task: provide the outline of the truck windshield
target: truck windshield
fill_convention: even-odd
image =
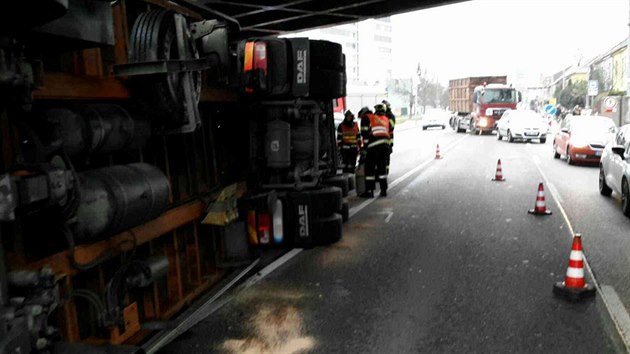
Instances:
[[[513,103],[517,101],[517,97],[515,89],[486,89],[482,95],[481,98],[482,103],[491,103],[508,102]]]

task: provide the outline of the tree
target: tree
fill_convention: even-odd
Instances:
[[[585,106],[585,97],[587,93],[587,81],[579,81],[576,83],[570,82],[564,89],[560,89],[556,90],[555,96],[561,105],[570,109],[576,105]]]
[[[448,91],[439,83],[435,77],[429,78],[426,68],[423,72],[418,64],[417,74],[419,83],[416,87],[416,93],[418,104],[422,106],[431,106],[435,107],[442,106],[446,106],[448,102]]]

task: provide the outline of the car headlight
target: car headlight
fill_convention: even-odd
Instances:
[[[489,123],[487,118],[481,118],[479,121],[479,125],[482,127],[487,127]]]

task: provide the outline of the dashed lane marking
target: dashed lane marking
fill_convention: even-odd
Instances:
[[[389,188],[392,189],[407,179],[432,162],[436,161],[434,157],[430,158],[414,168],[410,170],[403,175],[398,178],[391,183],[390,182]],[[351,217],[378,199],[379,198],[372,198],[366,200],[360,204],[350,209],[349,216]],[[451,143],[442,149],[443,154],[447,152],[457,145],[462,141],[470,135],[465,135],[457,140]]]
[[[613,287],[609,286],[600,286],[592,271],[585,254],[583,254],[584,264],[607,310],[616,327],[618,332],[624,343],[626,351],[630,353],[630,316],[618,296]],[[560,196],[558,192],[555,188],[550,188],[550,192],[564,219],[572,238],[576,234],[565,210],[562,205]],[[532,159],[543,179],[548,186],[550,185],[549,179],[543,171],[540,164],[540,160],[535,154]]]

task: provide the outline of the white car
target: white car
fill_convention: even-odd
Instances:
[[[430,109],[426,111],[421,120],[422,129],[425,130],[430,127],[439,127],[444,130],[449,123],[449,121],[451,114],[445,110],[439,109]]]
[[[613,141],[607,144],[604,148],[600,162],[599,181],[599,193],[605,196],[610,196],[613,191],[621,196],[622,202],[622,213],[630,218],[630,125],[623,125],[617,132]]]
[[[528,141],[534,139],[538,139],[541,143],[545,144],[548,128],[548,123],[536,112],[528,110],[509,110],[504,112],[497,124],[496,134],[498,140],[502,140],[503,137],[507,137],[508,142],[512,142],[517,139]]]

